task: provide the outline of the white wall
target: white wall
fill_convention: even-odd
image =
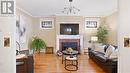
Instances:
[[[128,48],[124,48],[123,45],[123,38],[125,37],[129,37],[130,39],[130,0],[119,0],[119,13],[120,15],[119,20],[118,37],[119,51],[119,61],[118,59],[119,63],[119,64],[118,68],[119,66],[118,70],[119,72],[117,73],[130,73],[130,56],[129,58],[130,54],[130,47]]]
[[[0,73],[15,73],[16,69],[15,70],[16,66],[16,59],[15,56],[16,58],[15,50],[16,52],[15,41],[15,28],[16,30],[15,26],[16,28],[15,24],[16,22],[15,21],[15,17],[0,17]],[[10,43],[10,47],[6,48],[5,49],[4,44],[3,40],[4,42],[4,37],[10,37],[11,42]]]

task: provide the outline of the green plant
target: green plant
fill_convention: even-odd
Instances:
[[[34,51],[38,51],[39,54],[40,52],[40,50],[45,48],[46,46],[45,42],[41,39],[37,37],[34,37],[34,40],[32,42],[32,48]]]
[[[106,43],[106,37],[108,33],[108,27],[101,25],[103,26],[100,26],[97,30],[97,34],[99,44],[100,43]]]

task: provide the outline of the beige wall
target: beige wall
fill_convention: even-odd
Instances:
[[[84,42],[84,48],[87,48],[91,45],[87,42],[90,41],[91,37],[96,35],[97,29],[99,26],[100,26],[100,22],[101,18],[97,17],[87,17],[86,19],[85,17],[83,22],[85,23],[84,21],[86,20],[96,20],[98,22],[97,27],[97,28],[86,28],[85,30],[85,25],[83,25],[84,31],[83,29]]]
[[[40,20],[43,19],[54,19],[55,22],[55,19],[54,17],[49,17],[43,18],[45,17],[41,18],[43,17],[37,18],[38,17],[34,18],[33,19],[33,26],[32,24],[33,34],[32,32],[33,36],[37,36],[41,38],[45,41],[47,46],[51,46],[55,47],[56,34],[55,31],[56,27],[55,29],[55,23],[54,24],[54,28],[50,29],[44,29],[40,28]]]
[[[33,34],[32,30],[32,26],[33,22],[32,24],[33,17],[29,15],[25,12],[17,8],[16,10],[16,14],[19,18],[19,16],[22,17],[25,23],[26,29],[26,43],[22,44],[21,45],[21,50],[28,49],[30,48],[30,45],[32,37],[32,32]]]
[[[118,21],[118,13],[116,12],[111,15],[106,17],[105,18],[106,23],[109,27],[109,31],[108,35],[107,40],[108,43],[117,45],[117,37],[118,25],[117,27]]]

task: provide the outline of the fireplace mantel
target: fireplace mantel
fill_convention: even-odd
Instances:
[[[83,50],[83,36],[81,35],[57,35],[56,38],[56,50],[57,52],[60,48],[60,42],[58,42],[62,39],[79,39],[80,41],[80,51],[82,54]]]
[[[57,35],[57,38],[62,39],[79,39],[83,36],[79,35]]]

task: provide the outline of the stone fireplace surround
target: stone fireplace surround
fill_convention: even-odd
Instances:
[[[63,49],[62,48],[62,43],[67,42],[77,42],[77,49],[79,52],[80,53],[84,52],[83,51],[83,36],[81,35],[57,35],[56,40],[56,51]]]

